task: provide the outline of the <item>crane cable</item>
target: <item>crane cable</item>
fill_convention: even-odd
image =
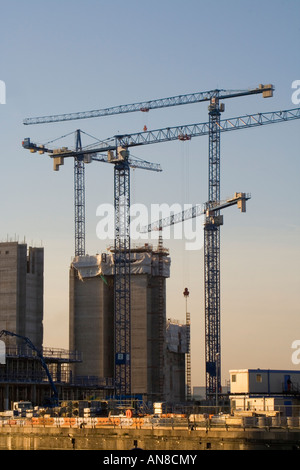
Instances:
[[[182,150],[181,159],[181,201],[182,207],[184,210],[184,204],[190,204],[190,142],[185,142]],[[184,237],[184,223],[182,227],[182,232],[183,236],[182,243],[183,254],[182,259],[182,285],[189,285],[189,254],[185,247],[186,241]]]

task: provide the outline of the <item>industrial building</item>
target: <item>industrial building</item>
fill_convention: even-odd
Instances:
[[[170,275],[170,257],[167,249],[162,250],[162,270],[159,269],[159,252],[150,245],[146,245],[131,249],[131,354],[131,395],[141,395],[146,401],[160,401],[168,398],[168,402],[185,400],[185,351],[183,346],[184,340],[179,338],[178,333],[180,326],[176,325],[176,338],[170,334],[170,322],[166,323],[166,280]],[[74,364],[73,369],[75,377],[88,376],[110,378],[114,377],[114,254],[112,249],[107,252],[93,256],[76,256],[70,266],[70,326],[69,346],[71,350],[82,351],[82,362]]]

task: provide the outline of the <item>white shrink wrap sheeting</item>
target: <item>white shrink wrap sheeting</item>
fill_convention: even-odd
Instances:
[[[90,278],[100,276],[112,276],[114,273],[114,253],[104,253],[100,255],[88,255],[75,257],[72,263],[72,267],[76,269],[78,273],[79,279],[83,281],[86,278]],[[146,274],[154,276],[159,276],[159,258],[156,253],[145,251],[135,252],[131,253],[131,275]],[[169,256],[162,256],[162,276],[167,278],[170,277],[170,265],[171,261]]]
[[[169,322],[167,323],[166,337],[166,341],[168,350],[175,353],[188,353],[188,340],[187,331],[188,325]]]

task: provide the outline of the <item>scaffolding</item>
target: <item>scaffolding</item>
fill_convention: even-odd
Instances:
[[[191,321],[190,314],[188,311],[187,304],[187,300],[189,296],[189,291],[186,287],[183,293],[186,303],[186,340],[187,344],[186,363],[186,397],[187,401],[191,401],[192,396],[191,389],[191,346],[190,341]]]
[[[46,373],[42,366],[37,352],[26,345],[6,345],[6,360],[5,364],[0,365],[0,382],[19,383],[48,383],[48,378]],[[81,362],[81,354],[76,351],[71,351],[62,349],[50,348],[43,348],[42,353],[44,360],[48,367],[54,382],[63,383],[69,383],[71,378],[70,369],[70,364],[77,362]]]
[[[11,409],[11,403],[21,401],[29,401],[38,406],[50,405],[51,389],[47,375],[36,352],[25,345],[7,345],[6,347],[6,357],[5,364],[0,364],[0,411]],[[43,356],[56,387],[59,393],[60,400],[65,399],[78,399],[82,396],[89,396],[93,395],[104,396],[111,393],[113,386],[111,379],[90,377],[74,377],[71,370],[71,364],[82,361],[81,354],[76,351],[71,351],[63,349],[51,348],[43,348]]]

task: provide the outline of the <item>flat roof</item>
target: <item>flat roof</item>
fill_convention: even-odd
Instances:
[[[275,369],[262,369],[256,368],[258,369],[245,369],[233,370],[229,370],[229,373],[235,373],[254,372],[263,372],[282,373],[286,373],[295,374],[300,373],[300,370],[296,370],[282,369],[279,370]]]

